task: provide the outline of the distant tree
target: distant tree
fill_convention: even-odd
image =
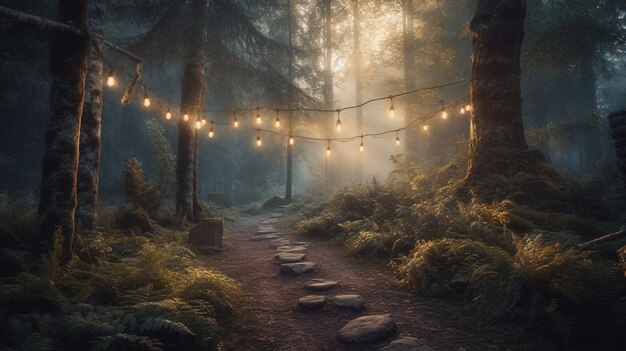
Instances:
[[[518,153],[527,149],[522,118],[522,106],[520,82],[520,55],[523,36],[526,5],[526,0],[474,0],[475,7],[470,26],[472,34],[472,73],[471,90],[472,106],[470,141],[470,159],[467,177],[471,180],[482,175],[504,173],[515,160]]]
[[[85,90],[85,79],[87,71],[87,60],[89,52],[89,39],[87,35],[78,36],[74,33],[58,32],[52,46],[50,58],[50,70],[52,78],[50,101],[50,119],[46,132],[40,197],[38,210],[37,239],[34,244],[37,252],[45,252],[54,241],[57,225],[64,235],[62,260],[67,261],[72,257],[75,226],[75,211],[77,203],[76,190],[79,149],[79,136]],[[59,0],[57,21],[71,24],[87,34],[88,27],[88,0]]]

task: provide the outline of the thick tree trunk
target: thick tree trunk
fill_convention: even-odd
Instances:
[[[78,205],[76,212],[76,219],[81,230],[89,231],[93,229],[97,213],[101,137],[102,109],[103,66],[102,55],[103,44],[102,39],[104,35],[103,30],[105,19],[106,3],[102,0],[90,0],[89,11],[89,24],[92,35],[92,45],[90,49],[86,82],[86,90],[80,133],[80,151],[78,167],[77,192]]]
[[[72,257],[75,225],[74,216],[77,203],[76,192],[80,128],[85,90],[85,79],[87,68],[87,59],[89,51],[89,40],[87,36],[80,36],[67,32],[58,32],[53,44],[50,56],[50,70],[52,78],[50,101],[50,119],[45,136],[45,148],[43,161],[41,190],[38,211],[37,233],[34,244],[34,252],[43,253],[53,245],[58,227],[64,236],[62,258],[65,263]],[[58,4],[58,21],[76,26],[84,33],[87,33],[88,0],[60,0]]]
[[[404,74],[404,85],[405,91],[413,91],[416,87],[416,78],[414,60],[415,60],[414,47],[415,40],[413,17],[413,0],[402,0],[403,34],[403,52]],[[410,160],[417,160],[417,156],[419,137],[419,125],[415,125],[409,127],[406,131],[406,137],[405,150],[406,158]],[[405,117],[407,121],[415,118],[416,112],[415,105],[410,102],[405,106]]]
[[[189,220],[194,222],[194,172],[195,168],[194,147],[194,139],[196,131],[194,126],[196,119],[201,113],[200,109],[203,96],[205,76],[205,52],[207,45],[207,35],[206,22],[208,18],[208,0],[193,0],[191,4],[194,16],[189,30],[185,32],[184,39],[186,46],[182,84],[181,101],[181,114],[188,114],[190,118],[187,122],[179,118],[178,129],[179,127],[176,174],[177,185],[176,202],[176,211],[179,217]]]
[[[360,13],[359,0],[353,0],[353,43],[354,47],[353,58],[355,81],[355,104],[359,105],[363,102],[362,89],[363,89],[362,78],[361,46],[360,39],[361,34],[360,25]],[[357,134],[363,134],[363,108],[357,108],[356,110]],[[363,172],[363,155],[359,154],[357,158],[355,172],[355,179],[360,180]]]
[[[589,173],[593,171],[597,162],[600,158],[602,153],[599,129],[597,117],[597,109],[596,80],[593,65],[593,59],[590,55],[589,57],[581,61],[579,75],[580,75],[581,93],[584,94],[582,112],[593,121],[588,130],[585,130],[582,137],[584,141],[581,145],[584,147],[582,165],[583,173]]]
[[[192,198],[193,210],[193,219],[194,223],[198,223],[200,220],[200,216],[202,209],[197,196],[198,192],[198,174],[197,170],[198,162],[198,149],[199,135],[197,131],[195,131],[193,139],[193,143],[194,147],[193,156],[194,161],[193,162],[194,167],[193,168],[193,194]]]
[[[288,24],[289,46],[290,50],[289,57],[289,65],[288,70],[289,80],[292,84],[294,81],[294,71],[293,62],[294,58],[293,41],[293,30],[292,26],[294,13],[292,3],[291,5],[291,0],[288,0],[287,4],[288,20]],[[285,193],[285,200],[292,201],[293,168],[293,147],[287,139],[287,169]],[[293,134],[293,113],[290,113],[289,118],[289,134]],[[292,108],[293,94],[292,89],[290,86],[288,92],[289,108]]]
[[[505,173],[519,152],[527,149],[522,118],[520,78],[520,51],[524,32],[525,0],[474,0],[474,14],[470,24],[472,33],[472,73],[471,92],[473,108],[471,118],[470,145],[470,159],[468,171],[468,178],[495,173]]]
[[[327,108],[332,108],[334,101],[334,78],[332,60],[332,13],[331,0],[323,0],[323,14],[324,18],[323,37],[324,83],[324,103]]]

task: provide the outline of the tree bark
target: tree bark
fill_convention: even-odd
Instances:
[[[91,0],[89,6],[89,26],[93,36],[89,56],[86,80],[86,92],[81,123],[78,171],[77,180],[77,194],[78,204],[76,212],[76,219],[81,230],[89,231],[93,229],[97,213],[101,137],[103,84],[103,67],[102,54],[104,33],[103,28],[105,20],[106,5],[103,0]]]
[[[354,47],[353,58],[355,81],[355,104],[358,105],[362,104],[363,100],[362,85],[362,72],[360,33],[360,15],[359,0],[353,0],[353,43]],[[363,112],[362,108],[357,108],[356,110],[357,134],[363,134]],[[363,158],[361,153],[359,153],[355,170],[355,179],[360,180],[363,172]]]
[[[505,173],[519,152],[527,149],[522,118],[520,78],[520,51],[524,32],[525,0],[474,0],[474,12],[470,26],[472,33],[472,79],[471,86],[472,108],[470,131],[470,159],[468,171],[468,178],[494,173],[501,174]]]
[[[51,48],[50,61],[50,70],[52,78],[50,101],[50,119],[45,136],[45,146],[42,170],[42,178],[38,211],[37,230],[33,251],[42,254],[54,244],[57,228],[61,229],[63,236],[62,262],[68,262],[73,254],[73,242],[75,226],[74,216],[77,203],[76,191],[80,128],[85,90],[85,79],[87,68],[87,59],[89,51],[89,37],[67,32],[58,32]],[[87,34],[88,0],[60,0],[58,4],[58,21],[75,26]]]
[[[289,51],[289,65],[288,70],[289,80],[292,84],[294,81],[294,71],[293,62],[294,58],[293,41],[293,18],[294,14],[293,7],[290,0],[287,3],[288,21]],[[292,201],[293,168],[293,148],[288,139],[286,144],[287,148],[287,169],[285,193],[285,200]],[[290,112],[289,119],[289,134],[293,134],[293,112]],[[289,107],[291,110],[293,97],[292,87],[289,87],[288,94]]]
[[[200,109],[204,91],[207,36],[206,22],[208,18],[208,0],[192,0],[191,4],[194,16],[192,23],[184,38],[186,45],[184,63],[184,70],[182,82],[181,103],[181,116],[186,113],[190,117],[188,122],[179,117],[178,130],[179,128],[176,173],[177,184],[176,203],[176,211],[179,217],[194,222],[194,172],[195,168],[194,141],[196,130],[194,126],[196,119],[201,114]]]
[[[402,0],[403,34],[403,52],[404,74],[404,85],[405,91],[413,91],[416,87],[416,78],[414,60],[415,60],[414,45],[416,39],[414,34],[413,11],[413,0]],[[405,146],[406,158],[410,160],[417,160],[419,125],[415,126],[409,126],[406,131],[406,141]],[[416,116],[415,106],[410,101],[404,108],[406,119],[410,120]]]
[[[327,108],[332,108],[334,101],[334,78],[332,60],[332,0],[323,0],[323,11],[324,25],[323,29],[324,73],[324,103]]]
[[[581,93],[585,95],[582,100],[583,105],[582,112],[593,122],[587,130],[585,130],[582,136],[584,141],[581,146],[584,146],[582,163],[583,173],[589,173],[593,171],[597,162],[600,158],[602,154],[600,136],[597,119],[595,119],[597,112],[596,79],[593,66],[593,58],[590,56],[581,60],[579,73],[581,88]]]

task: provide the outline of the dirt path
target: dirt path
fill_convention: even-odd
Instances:
[[[266,215],[241,218],[237,223],[226,223],[225,251],[204,258],[206,263],[240,282],[246,291],[245,307],[254,320],[245,330],[251,343],[240,345],[244,350],[320,351],[325,350],[378,350],[389,342],[374,345],[358,346],[346,346],[339,343],[337,333],[348,321],[364,315],[390,313],[396,321],[399,335],[414,336],[437,351],[454,350],[507,350],[486,337],[460,330],[447,320],[452,316],[444,313],[438,313],[431,307],[422,306],[416,298],[392,283],[389,272],[377,265],[370,264],[365,261],[346,257],[328,242],[305,240],[310,243],[305,260],[317,263],[314,271],[298,276],[284,276],[279,274],[279,265],[273,262],[274,249],[269,246],[267,241],[250,241]],[[328,296],[339,294],[361,294],[367,307],[361,312],[341,311],[329,307],[316,311],[300,311],[297,306],[298,299],[309,294],[324,294]],[[312,278],[324,278],[338,281],[341,285],[327,292],[314,293],[304,289],[304,283]],[[302,241],[304,239],[277,225],[285,238],[294,241]]]

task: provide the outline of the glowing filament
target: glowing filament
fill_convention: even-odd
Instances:
[[[397,136],[395,140],[396,145],[399,146],[400,146],[401,142],[400,141],[399,134],[397,134]]]
[[[390,101],[389,114],[388,114],[391,119],[395,118],[395,107],[394,107],[392,98],[390,96]]]
[[[143,104],[146,108],[151,106],[151,102],[150,98],[147,94],[147,92],[144,96]]]
[[[423,125],[422,128],[423,131],[426,132],[429,130],[429,125]]]
[[[116,80],[112,70],[108,72],[108,74],[106,83],[108,87],[112,87],[116,85]]]
[[[256,120],[256,124],[259,125],[263,122],[262,121],[261,115],[259,109],[257,109]]]
[[[209,139],[210,138],[213,138],[214,136],[214,128],[212,123],[208,134]]]
[[[167,120],[171,120],[172,116],[171,112],[169,107],[168,107],[166,112],[165,117]]]
[[[279,116],[277,116],[275,122],[275,124],[276,128],[280,128],[281,124]]]
[[[331,150],[330,141],[329,139],[328,144],[326,151],[326,156],[329,157],[330,157],[331,153]]]
[[[257,130],[257,134],[256,141],[257,146],[260,147],[262,145],[262,141],[260,136],[259,134],[259,130]]]
[[[236,129],[237,128],[239,127],[239,122],[237,117],[235,114],[234,118],[233,125]]]

